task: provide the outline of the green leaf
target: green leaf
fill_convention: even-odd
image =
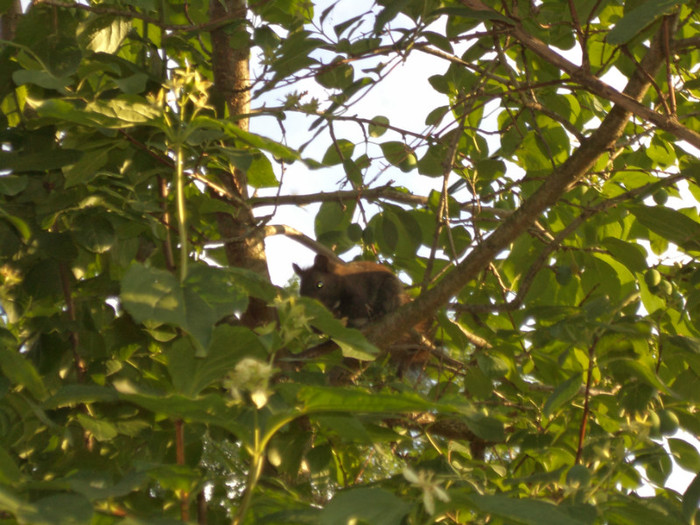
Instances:
[[[73,220],[73,224],[72,233],[77,243],[84,247],[88,251],[96,253],[104,253],[111,249],[116,241],[116,233],[112,224],[105,215],[97,210],[89,210],[89,209],[77,215]]]
[[[16,85],[33,84],[46,89],[52,89],[63,93],[67,91],[67,87],[69,86],[71,81],[70,77],[57,77],[47,71],[41,70],[19,70],[12,73],[12,78]]]
[[[4,447],[0,446],[0,483],[7,485],[12,485],[21,482],[23,476],[14,459],[7,451]],[[2,498],[0,495],[0,509],[2,505]]]
[[[343,164],[343,168],[348,179],[351,183],[357,186],[361,186],[363,182],[362,173],[359,168],[357,163],[351,159],[345,159],[342,164]]]
[[[409,213],[398,207],[385,205],[384,212],[376,215],[370,222],[369,226],[372,230],[381,251],[388,255],[396,255],[408,259],[414,258],[423,240],[423,232],[421,225],[413,214]]]
[[[642,505],[633,499],[621,499],[606,506],[605,513],[606,517],[611,523],[632,524],[638,524],[647,523],[657,525],[678,525],[681,513],[675,513],[670,507]]]
[[[443,35],[439,33],[431,31],[423,31],[421,36],[425,37],[428,42],[434,46],[448,53],[453,53],[453,49],[450,40]]]
[[[121,298],[123,306],[137,322],[152,321],[163,323],[170,323],[183,328],[186,324],[185,301],[183,290],[175,276],[164,270],[148,267],[138,263],[133,263],[127,271],[121,282]]]
[[[64,407],[74,407],[83,404],[88,404],[98,402],[112,402],[118,400],[118,395],[114,388],[94,385],[69,384],[60,388],[49,398],[44,402],[43,407],[48,410]]]
[[[312,419],[323,427],[328,429],[338,435],[343,442],[355,442],[369,445],[373,445],[373,438],[370,434],[367,429],[357,417],[342,415],[324,414],[326,415],[317,415]],[[395,433],[394,438],[398,437]]]
[[[682,506],[683,515],[690,524],[693,516],[697,515],[698,510],[698,506],[700,503],[700,473],[698,473],[689,485],[684,494]]]
[[[97,151],[91,151],[81,157],[76,163],[63,167],[63,173],[66,178],[66,182],[64,186],[67,189],[74,186],[78,186],[89,183],[99,176],[99,171],[108,161],[110,153],[106,150],[101,150]]]
[[[631,243],[612,237],[606,237],[602,242],[603,246],[608,250],[615,259],[624,265],[632,272],[641,272],[645,271],[647,267],[646,260],[646,253],[643,247],[635,243]]]
[[[144,73],[136,73],[132,75],[124,78],[115,79],[115,82],[125,94],[138,94],[143,92],[146,88],[149,77]]]
[[[113,120],[113,122],[118,122],[120,126],[149,123],[155,121],[161,117],[162,113],[161,109],[156,105],[148,102],[145,98],[135,95],[120,95],[119,97],[103,102],[94,102],[86,106],[85,111],[91,112],[95,115],[102,115]]]
[[[66,493],[52,495],[29,504],[23,505],[15,512],[20,523],[26,523],[48,525],[84,524],[92,522],[93,514],[92,504],[82,495]]]
[[[693,445],[682,439],[674,438],[668,438],[668,444],[675,460],[681,467],[691,472],[700,472],[700,454],[697,449]]]
[[[0,194],[10,196],[14,196],[21,192],[27,187],[28,180],[27,176],[9,175],[0,175]]]
[[[259,274],[251,270],[233,267],[223,269],[230,277],[232,283],[244,290],[249,295],[263,300],[269,303],[274,300],[278,293],[277,289],[265,278]]]
[[[319,521],[321,525],[332,525],[354,523],[366,523],[374,525],[401,525],[413,505],[399,498],[392,493],[380,488],[374,488],[359,488],[342,491],[336,494],[330,502],[326,504],[321,512]]]
[[[478,399],[486,399],[492,395],[494,389],[493,384],[486,376],[479,367],[471,367],[466,371],[465,382],[465,387],[471,394],[473,396]]]
[[[91,501],[122,497],[143,488],[147,479],[144,472],[134,472],[123,476],[116,483],[111,472],[89,470],[85,469],[76,472],[63,480],[72,490],[86,497]]]
[[[31,230],[28,224],[23,220],[18,217],[8,214],[4,209],[0,208],[0,218],[4,219],[11,224],[22,237],[26,241],[30,240],[31,234]]]
[[[191,265],[182,290],[185,322],[180,326],[192,335],[201,352],[205,352],[209,346],[214,327],[217,321],[236,312],[243,313],[247,307],[248,301],[247,295],[231,278],[231,274],[225,269],[213,267],[203,264]]]
[[[345,21],[338,24],[333,27],[334,31],[337,37],[340,37],[342,33],[357,22],[362,20],[364,16],[360,15],[358,16],[352,17]]]
[[[388,162],[403,169],[406,162],[416,162],[415,156],[412,149],[402,142],[394,141],[389,141],[380,144],[381,149],[385,157]]]
[[[334,201],[327,201],[322,204],[315,218],[314,225],[317,239],[325,244],[333,246],[334,244],[338,245],[342,248],[337,251],[341,253],[350,247],[345,244],[351,244],[347,236],[347,228],[352,222],[355,207],[354,204],[347,205]]]
[[[111,54],[116,52],[121,45],[131,27],[130,21],[126,18],[116,17],[112,15],[98,15],[88,17],[86,21],[82,23],[78,26],[77,35],[78,42],[80,46],[96,53],[102,53]]]
[[[247,174],[247,180],[250,185],[255,188],[272,187],[276,187],[279,183],[275,175],[271,162],[266,156],[259,152],[253,156],[250,167],[246,170]]]
[[[615,45],[620,45],[626,43],[630,40],[648,25],[664,14],[676,7],[686,3],[685,1],[669,0],[647,0],[647,1],[628,12],[616,23],[614,27],[608,34],[606,39],[608,43]]]
[[[464,421],[469,429],[477,436],[487,441],[498,442],[502,442],[505,436],[503,423],[497,419],[486,415],[482,413],[471,410],[466,410]]]
[[[476,508],[488,515],[502,519],[509,523],[532,525],[540,525],[545,523],[549,525],[581,525],[593,522],[585,519],[577,519],[566,513],[556,506],[548,502],[529,499],[516,499],[500,495],[486,495],[472,494],[468,498]]]
[[[322,160],[323,164],[328,165],[334,165],[339,164],[345,160],[351,159],[355,146],[353,143],[345,139],[340,139],[329,146]]]
[[[243,130],[231,122],[214,120],[208,117],[197,117],[194,122],[201,125],[222,129],[229,137],[238,139],[251,146],[267,151],[280,160],[291,163],[300,158],[299,153],[281,144],[266,137]]]
[[[12,349],[0,347],[0,368],[5,376],[15,385],[27,388],[36,400],[44,400],[47,396],[47,392],[41,377],[32,363],[28,360],[26,356]]]
[[[344,89],[352,84],[354,77],[354,70],[351,65],[344,63],[333,64],[333,63],[322,68],[316,76],[316,81],[322,86],[331,89]]]
[[[374,138],[382,136],[387,130],[387,127],[391,124],[388,118],[384,116],[375,116],[371,121],[368,127],[369,135]]]
[[[657,206],[652,207],[638,206],[630,206],[630,211],[639,222],[660,236],[676,244],[683,249],[694,251],[700,251],[700,224],[689,217],[676,210],[670,208]]]
[[[308,414],[330,412],[353,413],[386,413],[419,411],[430,410],[434,405],[413,394],[405,393],[400,395],[372,392],[367,392],[355,389],[319,386],[302,385],[294,389],[297,398],[302,405],[302,410]]]
[[[216,327],[210,349],[205,357],[197,357],[196,349],[185,339],[178,340],[165,352],[168,370],[173,382],[176,391],[184,396],[195,397],[206,388],[227,375],[243,357],[248,356],[266,359],[267,353],[256,335],[246,327],[234,327],[227,325],[221,325]]]
[[[35,107],[37,113],[43,117],[85,126],[92,128],[96,127],[113,128],[120,129],[124,124],[117,119],[106,116],[100,112],[92,111],[85,109],[80,109],[65,100],[51,99],[40,102]],[[79,158],[73,158],[68,162],[61,163],[61,166],[75,163]]]
[[[114,425],[104,419],[98,419],[82,414],[78,414],[77,418],[82,427],[99,441],[109,441],[116,437],[118,433]]]
[[[25,154],[0,151],[0,163],[3,169],[18,173],[44,171],[59,169],[66,165],[74,163],[80,159],[83,153],[76,150],[67,149],[53,150],[49,149],[41,152],[34,152]]]
[[[240,439],[244,440],[246,445],[252,445],[253,434],[244,421],[237,420],[241,413],[228,407],[225,400],[220,393],[208,395],[202,395],[194,399],[178,395],[156,395],[139,393],[135,386],[125,381],[115,382],[115,387],[121,391],[120,398],[141,407],[158,415],[162,415],[177,419],[213,425],[233,433]]]
[[[581,386],[582,374],[580,373],[576,373],[571,377],[558,385],[549,397],[544,405],[543,412],[546,417],[550,417],[555,412],[562,406],[570,401],[578,392]]]
[[[121,287],[121,296],[124,307],[134,318],[137,322],[149,321],[172,324],[185,330],[192,336],[200,355],[204,355],[209,346],[216,322],[228,315],[246,310],[248,302],[247,293],[237,284],[236,279],[241,274],[222,268],[211,267],[205,264],[191,265],[189,273],[182,286],[173,275],[168,272],[133,263],[122,280]]]
[[[0,509],[8,511],[14,514],[17,514],[19,510],[27,505],[25,501],[17,494],[10,490],[6,487],[0,486]]]
[[[449,163],[448,152],[448,148],[443,144],[434,144],[429,147],[425,155],[420,160],[418,163],[418,170],[420,174],[433,177],[443,176],[445,172],[445,168],[446,162]]]
[[[300,297],[299,302],[304,305],[305,310],[311,317],[309,324],[326,334],[331,336],[332,340],[338,344],[344,356],[364,361],[371,361],[379,354],[379,350],[367,341],[365,337],[358,330],[347,328],[326,309],[318,302],[305,297]]]
[[[672,394],[669,389],[649,366],[644,364],[636,359],[628,358],[614,358],[609,361],[609,365],[619,370],[623,370],[627,373],[642,380],[647,384],[667,394]]]

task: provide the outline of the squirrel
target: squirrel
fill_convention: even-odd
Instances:
[[[360,328],[395,310],[409,300],[398,277],[387,267],[377,263],[366,261],[358,261],[347,263],[338,263],[331,260],[326,256],[320,254],[315,257],[313,266],[303,269],[293,263],[294,272],[301,277],[300,295],[317,299],[329,309],[335,317],[347,320],[347,327]]]
[[[403,284],[389,268],[377,263],[366,261],[356,261],[348,263],[335,262],[324,255],[319,254],[315,258],[313,266],[303,269],[293,263],[294,272],[300,276],[300,295],[317,299],[332,312],[335,317],[345,321],[348,327],[362,329],[368,324],[396,310],[411,299],[404,291]],[[435,348],[430,331],[431,320],[423,320],[404,334],[391,348],[389,352],[392,361],[398,365],[398,375],[403,375],[404,371],[426,363]]]

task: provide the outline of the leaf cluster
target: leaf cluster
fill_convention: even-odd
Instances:
[[[522,2],[414,0],[380,1],[346,14],[343,3],[278,0],[251,3],[247,17],[236,17],[236,1],[224,18],[213,18],[208,2],[113,1],[71,5],[50,0],[32,5],[0,47],[0,518],[13,523],[144,523],[193,521],[213,523],[559,523],[563,524],[698,523],[700,453],[687,437],[700,435],[700,265],[700,166],[689,146],[696,139],[700,18],[695,2],[618,1]],[[385,262],[403,279],[414,302],[397,311],[429,324],[430,345],[407,343],[407,329],[363,333],[345,326],[318,303],[271,284],[268,275],[230,257],[231,246],[262,241],[275,224],[286,207],[312,203],[314,241],[295,234],[320,252]],[[439,72],[422,79],[439,102],[416,101],[402,111],[420,114],[418,126],[392,115],[365,114],[362,101],[382,89],[402,64],[427,54]],[[230,50],[254,53],[256,66],[250,115],[230,115],[218,87],[213,32],[224,27]],[[434,308],[424,298],[475,259],[474,274]],[[257,302],[273,310],[275,322],[248,322],[246,315]],[[668,485],[679,466],[695,476],[681,492]],[[616,88],[636,82],[649,84],[636,99]],[[562,191],[545,194],[567,169],[573,175]],[[222,232],[226,220],[245,225],[233,239]],[[570,167],[584,146],[591,152],[584,168]],[[274,119],[276,130],[242,124]],[[289,180],[306,191],[299,196],[285,185]],[[565,56],[580,56],[574,72]],[[653,71],[641,68],[658,53]],[[605,136],[613,119],[623,124]]]

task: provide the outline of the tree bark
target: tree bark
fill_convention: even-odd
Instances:
[[[12,41],[14,39],[17,23],[22,12],[20,0],[11,0],[11,4],[6,12],[0,16],[0,39],[8,41]]]
[[[222,97],[225,104],[224,112],[243,130],[248,130],[249,124],[248,118],[240,115],[248,115],[250,108],[250,96],[249,47],[246,21],[247,9],[245,0],[210,0],[210,19],[213,21],[234,18],[231,22],[221,25],[211,32],[212,50],[212,65],[214,76],[214,88],[217,96]],[[217,217],[221,236],[226,239],[225,249],[228,263],[232,266],[249,269],[269,278],[264,246],[264,230],[256,225],[255,218],[250,208],[237,204],[241,202],[247,203],[249,198],[246,174],[235,167],[231,173],[220,173],[219,176],[225,188],[240,199],[229,202],[239,209],[235,217],[229,214],[220,213]],[[252,297],[242,320],[246,326],[256,326],[273,320],[273,313],[264,302]],[[234,43],[240,43],[235,48]]]

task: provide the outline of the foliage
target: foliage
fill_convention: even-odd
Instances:
[[[247,18],[235,15],[236,2],[135,2],[120,0],[74,4],[46,0],[29,6],[0,46],[0,305],[0,515],[8,523],[293,523],[697,523],[700,476],[682,494],[665,487],[674,462],[693,472],[700,472],[700,454],[676,430],[700,436],[700,266],[700,166],[696,158],[700,17],[697,2],[615,1],[378,0],[373,4],[279,0],[249,3]],[[271,284],[268,276],[229,255],[245,240],[281,232],[300,238],[288,226],[271,224],[280,208],[315,202],[315,249],[387,262],[407,283],[416,300],[363,334],[345,327],[318,304]],[[437,107],[411,106],[426,118],[422,129],[403,129],[385,116],[357,114],[359,100],[382,87],[396,66],[426,53],[442,72],[427,79],[443,102]],[[228,49],[252,51],[259,66],[252,86],[252,112],[235,114],[214,57],[216,30],[225,35]],[[341,178],[338,193],[291,194],[282,175],[308,172]],[[421,319],[433,321],[436,349],[399,357],[400,334]],[[291,136],[249,131],[242,120],[273,118]],[[243,315],[256,300],[274,309],[275,322]],[[222,220],[244,224],[239,238],[228,238]],[[251,195],[230,181],[235,173],[260,194]],[[292,136],[285,119],[304,122]],[[7,20],[14,7],[5,1],[0,8]],[[213,16],[220,4],[229,14]]]

